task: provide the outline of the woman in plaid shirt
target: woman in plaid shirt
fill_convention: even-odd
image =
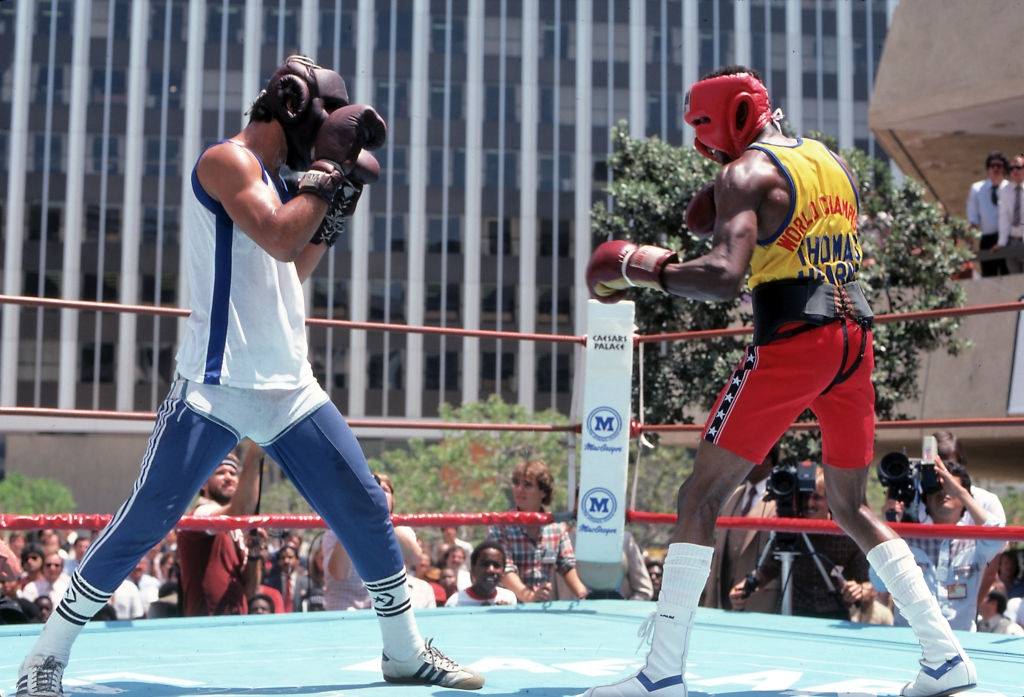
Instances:
[[[555,572],[560,573],[576,598],[584,598],[588,593],[576,570],[575,555],[565,522],[556,522],[545,525],[516,525],[490,528],[487,537],[501,545],[506,554],[506,566],[501,585],[513,591],[520,602],[540,602],[553,599]],[[547,465],[538,459],[518,463],[512,472],[512,490],[515,510],[527,512],[543,512],[552,499],[553,478]]]

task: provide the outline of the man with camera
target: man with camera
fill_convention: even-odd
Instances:
[[[266,532],[252,530],[247,537],[239,530],[226,531],[181,531],[178,535],[178,553],[180,566],[184,616],[229,615],[248,615],[247,599],[257,592],[262,576],[260,545],[266,546]],[[247,439],[247,446],[241,446],[241,456],[236,451],[228,454],[203,486],[192,516],[249,515],[255,512],[259,496],[261,448]]]
[[[977,599],[984,569],[1002,550],[1004,541],[988,539],[909,539],[908,544],[914,557],[951,628],[965,630],[974,630],[978,604]],[[929,484],[922,475],[921,489],[924,508],[933,524],[958,525],[971,524],[994,527],[1004,525],[1003,521],[986,511],[971,494],[971,479],[966,469],[958,463],[945,464],[937,454],[934,459],[935,486]],[[872,572],[871,581],[882,594],[883,603],[889,599],[883,582]],[[898,612],[894,624],[907,627],[907,620]],[[886,508],[897,508],[891,498]]]
[[[789,579],[782,579],[783,584],[792,583],[793,615],[845,620],[862,617],[867,622],[875,599],[875,589],[868,580],[868,565],[865,555],[849,537],[823,534],[796,535],[778,534],[773,542],[779,551],[797,552]],[[824,473],[820,467],[814,467],[814,489],[804,496],[798,487],[790,488],[792,498],[779,505],[780,509],[794,509],[785,516],[830,520]],[[780,577],[780,560],[771,554],[754,573],[756,590],[748,588],[747,581],[741,580],[732,587],[729,596],[733,609],[742,610],[761,596],[764,587]]]

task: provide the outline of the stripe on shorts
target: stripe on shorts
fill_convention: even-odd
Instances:
[[[743,387],[750,372],[756,368],[758,360],[757,347],[749,346],[746,351],[742,364],[732,374],[728,388],[720,401],[716,406],[717,410],[704,435],[704,440],[717,444],[721,434],[724,429],[734,405],[738,400]]]
[[[167,419],[176,408],[180,400],[170,395],[162,403],[158,413],[155,427],[143,459],[139,476],[136,481],[131,496],[119,509],[112,520],[89,547],[79,566],[79,571],[84,567],[91,557],[120,525],[123,521],[135,500],[147,477],[161,438],[166,427]],[[172,386],[171,392],[173,395],[176,386]]]

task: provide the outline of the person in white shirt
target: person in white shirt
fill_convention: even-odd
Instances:
[[[126,578],[113,593],[110,602],[116,615],[117,620],[133,620],[145,618],[145,605],[138,587],[130,580]]]
[[[969,223],[980,231],[980,250],[989,250],[997,244],[999,231],[999,208],[1000,192],[1007,186],[1006,175],[1010,164],[1002,152],[992,152],[986,157],[985,164],[987,177],[972,184],[967,200],[967,218]],[[981,262],[981,273],[984,277],[1007,274],[1005,262],[1000,259]]]
[[[466,606],[517,605],[517,597],[513,591],[497,586],[504,573],[506,558],[503,548],[495,542],[486,541],[475,548],[471,556],[471,567],[472,585],[453,594],[445,603],[446,607]]]
[[[998,240],[994,249],[1008,248],[1022,248],[1013,251],[1024,251],[1024,153],[1013,157],[1009,167],[1010,179],[1009,185],[999,191],[999,215]],[[1024,272],[1024,255],[1005,259],[1010,274]]]
[[[45,595],[50,597],[55,606],[62,597],[70,582],[70,577],[63,572],[64,561],[55,551],[46,555],[43,562],[42,577],[26,585],[22,590],[22,597],[33,602],[39,597]]]
[[[149,573],[151,566],[151,561],[148,556],[144,556],[139,561],[134,569],[129,575],[129,580],[133,582],[139,590],[143,606],[144,613],[148,613],[149,607],[151,603],[155,602],[159,599],[160,581]]]

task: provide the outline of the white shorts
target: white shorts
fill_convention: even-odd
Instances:
[[[235,433],[239,439],[247,437],[262,446],[272,443],[291,426],[330,400],[317,381],[313,381],[301,388],[260,390],[199,383],[178,377],[184,384],[183,391],[185,400],[189,407],[219,423]]]

